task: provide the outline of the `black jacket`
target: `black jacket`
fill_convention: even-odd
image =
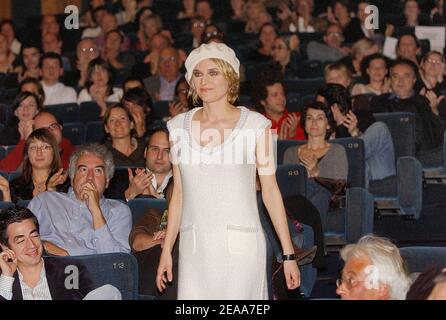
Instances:
[[[90,274],[84,265],[78,260],[69,258],[49,257],[43,257],[47,281],[52,300],[81,300],[91,291],[95,288],[93,282],[90,278]],[[73,273],[71,272],[64,273],[67,266],[73,266],[73,265],[77,267],[79,271],[79,289],[67,289],[65,286],[65,280]],[[13,291],[12,300],[23,300],[22,292],[18,275],[18,271],[14,275]],[[0,300],[5,300],[1,295]],[[69,280],[68,283],[72,283]]]

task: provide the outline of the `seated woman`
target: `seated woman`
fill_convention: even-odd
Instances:
[[[415,83],[414,90],[424,96],[429,100],[432,112],[439,116],[440,112],[440,105],[444,105],[445,102],[441,103],[446,95],[446,82],[444,79],[443,73],[445,66],[445,60],[443,55],[437,51],[430,51],[421,59],[420,68],[420,79]],[[443,113],[444,106],[442,109]]]
[[[132,55],[127,52],[122,52],[122,47],[124,40],[124,34],[117,29],[108,32],[105,36],[105,40],[104,47],[101,53],[101,57],[108,63],[112,70],[113,77],[117,83],[121,82],[126,78],[131,75],[132,68],[135,63],[135,59]]]
[[[329,143],[328,141],[336,126],[331,109],[326,104],[319,102],[313,102],[303,109],[301,121],[307,135],[308,142],[300,146],[289,147],[285,152],[283,160],[284,164],[300,163],[306,167],[309,179],[307,185],[307,199],[319,210],[320,218],[306,215],[305,213],[293,210],[293,214],[298,221],[312,226],[315,232],[315,243],[321,251],[323,247],[323,233],[326,229],[327,217],[331,197],[331,193],[323,186],[316,181],[318,177],[346,181],[348,176],[348,163],[346,151],[342,145],[334,143]],[[307,207],[309,206],[301,203],[301,207]],[[305,199],[298,202],[305,202]],[[320,251],[316,256],[321,255]]]
[[[93,101],[96,102],[100,109],[100,116],[103,117],[107,109],[107,103],[120,102],[122,95],[122,88],[113,88],[112,83],[112,71],[110,66],[107,62],[100,58],[96,58],[91,61],[88,66],[85,88],[80,91],[78,98],[78,103]]]
[[[1,32],[0,34],[0,73],[9,73],[13,72],[14,68],[14,64],[16,57],[16,56],[11,50],[9,46],[7,38]]]
[[[367,38],[362,38],[364,39],[359,40],[353,44],[350,54],[340,60],[343,63],[348,67],[354,77],[356,78],[361,76],[361,65],[364,58],[368,56],[379,52],[379,47],[374,41]]]
[[[377,53],[365,57],[361,66],[361,73],[362,77],[365,81],[365,84],[355,84],[352,89],[352,96],[362,95],[366,94],[377,95],[388,93],[390,90],[390,80],[388,77],[388,59],[381,54]]]
[[[277,37],[274,41],[273,50],[273,60],[281,66],[282,76],[286,79],[297,79],[302,76],[303,58],[299,52],[299,38],[295,35],[282,35]]]
[[[144,153],[145,145],[143,139],[136,139],[135,124],[133,117],[128,109],[123,104],[119,103],[109,107],[104,116],[104,127],[107,134],[107,140],[105,144],[113,154],[114,165],[117,167],[145,167]]]
[[[326,84],[338,84],[343,86],[350,91],[353,79],[351,72],[345,64],[341,62],[336,62],[326,65],[324,69],[324,78]]]
[[[250,52],[247,57],[247,61],[260,62],[268,62],[272,60],[274,41],[278,33],[274,24],[269,22],[264,24],[260,28],[258,35],[258,48]]]
[[[283,140],[305,140],[305,134],[303,129],[300,124],[300,118],[301,116],[299,112],[288,112],[286,105],[286,98],[280,72],[275,66],[269,66],[253,78],[251,94],[251,99],[257,111],[265,115],[272,123],[271,129],[277,130],[278,139]]]
[[[137,138],[141,138],[146,137],[148,124],[149,124],[149,116],[152,106],[152,101],[150,96],[145,89],[136,87],[127,91],[124,95],[122,99],[122,104],[128,109],[132,116],[135,123],[135,127]]]
[[[33,131],[26,140],[25,147],[25,152],[22,171],[22,175],[11,181],[8,187],[6,179],[2,177],[0,183],[0,188],[3,193],[3,201],[9,201],[16,202],[19,200],[30,200],[42,192],[47,191],[67,192],[70,182],[67,178],[67,173],[63,171],[61,160],[57,143],[51,133],[46,129],[41,128]]]
[[[0,132],[0,145],[16,145],[20,139],[26,139],[32,131],[33,117],[43,108],[40,100],[34,93],[28,92],[19,92],[12,104],[13,115],[6,126]]]

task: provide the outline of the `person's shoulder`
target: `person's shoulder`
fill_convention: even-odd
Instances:
[[[166,124],[169,131],[175,129],[184,129],[185,127],[185,120],[188,116],[189,117],[196,111],[195,108],[188,111],[177,115],[168,121],[167,120],[167,124]]]
[[[244,107],[240,107],[243,113],[244,111],[247,115],[247,120],[249,124],[255,126],[253,127],[263,126],[268,124],[271,125],[271,121],[262,114],[260,112],[249,110],[248,108]]]
[[[127,204],[119,200],[105,198],[104,201],[105,204],[112,210],[116,210],[130,213],[130,209]]]
[[[336,143],[330,143],[330,147],[331,146],[329,151],[331,151],[331,153],[337,154],[342,153],[346,153],[346,149],[345,148],[342,144]]]

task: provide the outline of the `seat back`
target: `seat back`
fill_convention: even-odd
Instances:
[[[106,254],[102,254],[75,256],[74,258],[81,261],[89,271],[92,280],[95,286],[99,287],[108,284],[112,285],[120,291],[123,300],[138,300],[138,267],[136,258],[128,253],[108,253]]]
[[[306,168],[302,165],[298,164],[286,164],[284,165],[278,165],[276,172],[276,179],[281,193],[283,198],[298,194],[305,196],[307,187],[307,172]]]
[[[15,206],[14,205],[14,203],[10,202],[8,202],[0,201],[0,210],[1,210]],[[1,211],[0,214],[1,216]],[[1,190],[0,192],[1,194]]]
[[[285,80],[284,82],[287,94],[288,93],[298,93],[302,95],[313,95],[317,92],[318,88],[324,84],[324,79],[322,78],[313,78],[309,79],[289,80]]]
[[[286,97],[286,105],[289,112],[301,112],[302,108],[302,104],[301,95],[297,93],[288,93]]]
[[[427,268],[433,265],[437,265],[439,267],[446,267],[446,247],[432,247],[428,246],[424,247],[420,246],[412,246],[400,248],[400,252],[408,268],[409,272],[422,272]]]
[[[385,123],[389,129],[392,137],[395,153],[395,157],[396,161],[399,157],[406,156],[415,156],[415,120],[413,114],[408,112],[395,112],[393,113],[377,113],[373,114],[377,121],[381,121]]]
[[[79,107],[77,103],[67,103],[65,104],[59,104],[47,106],[46,105],[45,110],[51,112],[58,120],[64,122],[62,123],[69,122],[79,122],[80,120],[80,112]]]
[[[96,142],[100,143],[103,142],[105,135],[104,125],[102,121],[93,121],[91,122],[87,122],[85,126],[85,135],[84,139],[85,143],[89,143]]]
[[[153,104],[151,112],[151,116],[153,120],[161,120],[165,117],[171,116],[170,115],[168,105],[169,105],[169,101],[157,101],[153,103]]]
[[[93,102],[82,102],[79,107],[80,117],[80,121],[86,123],[84,122],[100,121],[100,107],[96,104],[98,103],[91,101]]]
[[[69,139],[73,145],[80,145],[84,143],[85,134],[84,131],[84,124],[80,122],[72,122],[68,123],[64,123],[63,128],[63,136]]]
[[[167,202],[165,199],[143,198],[137,198],[128,201],[127,203],[131,210],[133,223],[135,225],[148,210],[150,208],[156,209],[162,212],[167,209]]]

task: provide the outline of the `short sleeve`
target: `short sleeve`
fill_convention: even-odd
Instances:
[[[172,164],[177,165],[179,162],[179,153],[181,149],[180,146],[182,141],[184,141],[186,132],[185,125],[185,115],[188,113],[183,113],[168,121],[166,125],[169,132],[170,150],[170,160]]]

